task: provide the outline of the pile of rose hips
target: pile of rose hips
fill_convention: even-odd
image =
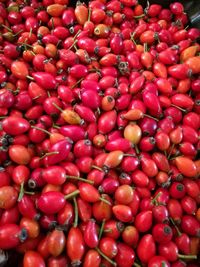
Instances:
[[[198,156],[200,145],[200,46],[198,42],[200,30],[187,27],[188,20],[181,4],[177,2],[170,4],[168,10],[157,4],[147,5],[146,10],[135,0],[91,0],[88,5],[79,2],[75,8],[69,6],[68,0],[33,0],[29,1],[15,0],[0,0],[0,115],[1,119],[0,178],[0,248],[3,252],[14,251],[19,254],[18,266],[31,267],[53,267],[80,266],[87,267],[110,266],[129,267],[133,266],[162,267],[197,267],[200,248],[200,160]]]

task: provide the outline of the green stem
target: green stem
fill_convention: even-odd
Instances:
[[[2,27],[6,29],[10,32],[13,32],[12,29],[7,26],[3,24],[1,24]]]
[[[52,30],[54,30],[55,29],[54,20],[53,18],[51,19],[52,23]]]
[[[31,195],[35,195],[35,192],[25,191],[24,190],[24,194]]]
[[[42,128],[35,126],[32,125],[31,128],[41,131],[49,135],[50,135],[52,134],[48,131]]]
[[[77,30],[79,31],[74,35],[73,39],[75,40],[78,35],[80,34],[81,30]]]
[[[35,96],[34,98],[31,99],[34,100],[35,100],[41,97],[41,95],[37,95],[39,96]]]
[[[18,44],[19,44],[26,47],[26,46],[30,48],[33,48],[33,46],[27,43],[22,42],[18,42]]]
[[[137,44],[134,38],[135,32],[134,32],[130,34],[130,37],[131,41],[135,44],[133,45],[137,45]]]
[[[66,175],[66,178],[71,179],[82,181],[90,184],[94,184],[94,181],[85,179],[85,178],[80,177],[76,176]]]
[[[29,33],[29,39],[31,37],[32,33],[32,28],[31,26]]]
[[[157,194],[156,195],[151,201],[154,205],[157,204],[157,200],[160,195],[161,197],[161,192],[160,192]]]
[[[146,43],[144,43],[144,52],[148,52],[148,44]]]
[[[18,198],[18,202],[21,201],[22,197],[23,199],[24,193],[24,182],[22,182],[20,186],[20,190]]]
[[[82,78],[78,80],[75,84],[71,86],[71,89],[75,88],[83,79],[84,78]]]
[[[100,240],[104,231],[105,221],[105,219],[103,219],[100,229],[98,239],[99,237],[99,241]]]
[[[111,206],[111,203],[109,201],[102,197],[101,197],[98,199],[105,203]]]
[[[88,20],[86,21],[90,21],[91,19],[91,11],[92,11],[90,7],[88,10]]]
[[[95,165],[90,166],[94,169],[96,169],[100,171],[103,171],[102,168],[99,167]]]
[[[158,122],[160,120],[152,116],[147,114],[143,114],[143,116],[150,118]]]
[[[34,78],[28,75],[25,77],[30,80],[34,81]]]
[[[170,222],[172,223],[175,228],[177,232],[178,236],[181,236],[182,234],[177,226],[172,218],[170,218]]]
[[[80,191],[78,190],[76,190],[66,195],[65,195],[64,199],[65,197],[66,200],[74,197],[80,193]]]
[[[137,155],[141,154],[140,153],[140,151],[137,145],[138,144],[134,144],[134,147]]]
[[[71,48],[75,46],[78,41],[76,39],[73,43],[67,50],[71,50]]]
[[[47,93],[48,98],[51,97],[51,94],[48,90]]]
[[[60,129],[61,127],[55,124],[54,123],[52,127],[56,129]]]
[[[140,14],[142,15],[135,16],[132,18],[139,19],[145,17],[145,14]]]
[[[56,103],[52,103],[53,106],[57,108],[60,112],[64,112],[63,111]]]
[[[95,248],[98,253],[106,260],[111,264],[114,266],[117,266],[116,262],[113,261],[102,252],[99,248]]]
[[[173,143],[171,147],[170,151],[167,157],[169,160],[170,158],[170,157],[174,148],[175,144]]]
[[[56,155],[54,154],[59,154],[59,152],[58,151],[54,151],[52,152],[48,152],[44,154],[44,155],[40,157],[40,160],[46,157],[47,156]]]
[[[176,108],[185,113],[188,112],[186,110],[176,105],[172,104],[170,105]]]
[[[73,197],[74,207],[74,211],[75,215],[73,227],[75,227],[75,229],[78,225],[78,207],[76,199],[76,197]]]
[[[190,260],[193,259],[197,259],[197,255],[186,255],[178,254],[178,258],[183,259],[183,260],[190,259]]]
[[[133,266],[137,267],[141,267],[141,265],[137,264],[139,263],[134,262]]]

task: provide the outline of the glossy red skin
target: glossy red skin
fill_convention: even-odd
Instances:
[[[92,249],[91,249],[87,251],[84,258],[83,263],[83,267],[98,267],[100,265],[101,259],[100,255],[99,254],[96,250]]]
[[[65,206],[58,212],[57,216],[57,220],[59,224],[64,226],[67,225],[65,226],[69,225],[73,225],[72,224],[74,220],[74,212],[72,204],[70,202],[66,202]]]
[[[165,257],[168,261],[172,262],[177,260],[178,258],[178,248],[176,244],[172,241],[167,242],[169,243],[163,244],[159,244],[158,249],[160,255]]]
[[[196,236],[199,237],[200,233],[200,224],[198,220],[194,217],[190,215],[185,215],[182,217],[181,226],[182,228],[185,233],[192,236]]]
[[[23,262],[24,267],[31,267],[35,265],[36,266],[41,267],[45,267],[45,262],[41,255],[38,252],[29,250],[25,253],[24,257]]]
[[[99,243],[99,247],[102,252],[108,257],[112,259],[113,258],[117,255],[118,251],[118,249],[117,244],[115,240],[109,237],[102,237]]]
[[[135,253],[133,249],[129,246],[123,243],[118,243],[117,248],[118,248],[118,252],[116,258],[115,256],[115,260],[118,266],[121,267],[126,267],[124,266],[130,267],[134,264],[135,258]]]
[[[145,210],[140,212],[136,215],[135,219],[134,224],[138,230],[138,231],[144,233],[151,229],[152,223],[152,211],[148,210]]]
[[[103,220],[107,220],[111,219],[112,215],[112,206],[105,203],[101,201],[98,201],[92,205],[92,214],[95,219],[99,222],[101,222]],[[105,198],[112,204],[112,199],[107,195],[105,194],[101,195]]]
[[[116,240],[119,238],[124,229],[124,224],[122,222],[111,219],[111,220],[106,221],[104,227],[104,229],[106,229],[110,231],[106,232],[105,231],[105,236],[108,237],[110,237]],[[111,232],[110,230],[111,229]]]
[[[112,207],[113,212],[116,218],[121,221],[124,222],[131,222],[133,218],[132,216],[132,212],[130,207],[125,205],[119,205],[121,204],[117,205],[116,205]]]
[[[11,249],[15,247],[20,244],[20,240],[23,242],[26,238],[26,232],[22,233],[22,229],[16,224],[10,223],[3,225],[0,226],[0,233],[1,241],[0,245],[1,249]]]
[[[70,140],[66,139],[62,140],[61,140],[51,146],[48,152],[50,153],[53,152],[58,152],[55,154],[53,154],[46,157],[47,158],[47,162],[49,165],[53,165],[65,159],[68,155],[71,149],[71,147],[72,145]]]
[[[164,244],[169,242],[169,240],[170,242],[173,236],[173,233],[171,227],[165,224],[157,224],[155,225],[154,225],[152,230],[152,234],[154,238],[154,240],[160,244]]]
[[[83,236],[79,228],[77,228],[71,227],[68,233],[66,247],[66,252],[71,261],[71,265],[73,262],[73,264],[77,262],[78,263],[81,261],[85,251],[85,245],[84,241]]]
[[[190,238],[187,234],[183,233],[180,235],[179,235],[175,238],[176,246],[177,244],[179,251],[180,249],[180,252],[186,255],[190,254],[190,250],[191,242]]]
[[[137,254],[142,263],[148,263],[151,258],[156,255],[156,247],[155,243],[151,234],[145,234],[140,240],[138,244],[137,250]]]
[[[94,220],[89,220],[86,225],[85,230],[83,236],[84,236],[84,240],[86,244],[89,248],[93,248],[97,247],[99,241],[98,238],[96,224]]]
[[[64,195],[62,193],[58,192],[53,192],[53,191],[51,192],[47,192],[42,194],[39,198],[37,204],[38,208],[42,211],[47,214],[52,214],[56,213],[62,209],[64,207],[65,203]],[[56,202],[56,206],[55,204]]]
[[[16,135],[22,134],[28,131],[30,127],[30,126],[29,122],[25,119],[21,118],[18,118],[12,117],[11,116],[4,119],[2,125],[3,129],[7,134]]]
[[[193,44],[198,46],[199,30],[185,28],[187,20],[181,4],[173,3],[167,9],[158,4],[151,5],[145,10],[134,0],[116,0],[105,3],[96,0],[89,3],[93,15],[82,25],[78,25],[73,8],[68,7],[68,0],[44,0],[40,3],[34,0],[28,6],[18,8],[15,3],[9,2],[0,4],[0,23],[11,28],[11,31],[3,27],[0,39],[0,48],[5,54],[0,56],[0,83],[2,88],[0,98],[0,116],[14,117],[16,122],[25,118],[30,127],[13,129],[11,124],[0,135],[9,134],[13,136],[13,145],[20,145],[28,149],[31,159],[25,166],[25,161],[21,163],[5,151],[0,151],[0,163],[5,169],[6,175],[0,174],[1,191],[4,186],[13,186],[17,193],[13,202],[11,197],[5,210],[0,210],[0,224],[9,223],[17,224],[21,216],[36,220],[41,216],[39,223],[44,232],[51,232],[56,223],[64,229],[68,228],[80,233],[65,233],[67,239],[71,240],[66,247],[66,256],[51,257],[54,253],[48,251],[48,242],[42,231],[40,244],[26,242],[17,246],[16,250],[23,254],[31,249],[39,252],[49,267],[69,265],[92,267],[102,265],[111,266],[111,264],[101,257],[95,248],[98,244],[98,231],[101,224],[105,222],[104,230],[113,230],[103,233],[102,238],[111,238],[119,253],[114,257],[112,248],[108,249],[117,266],[132,266],[136,252],[137,261],[142,265],[170,265],[179,266],[180,261],[176,260],[171,265],[171,259],[176,253],[176,247],[168,252],[166,257],[160,256],[158,249],[162,242],[173,240],[181,253],[189,254],[189,238],[194,242],[199,234],[199,217],[197,211],[200,193],[199,180],[185,177],[176,166],[174,158],[180,154],[191,159],[197,165],[196,151],[199,147],[198,133],[199,119],[199,94],[198,73],[191,76],[191,71],[185,63],[180,62],[180,54]],[[135,108],[141,109],[144,117],[137,121],[142,131],[142,137],[138,145],[139,153],[128,140],[123,138],[123,130],[130,122],[121,118],[124,113]],[[63,109],[71,107],[84,121],[82,126],[67,125],[61,117],[57,118],[63,112],[54,107],[53,102]],[[30,129],[31,124],[70,138],[73,142],[66,138],[67,146],[51,143],[51,138],[35,129]],[[77,197],[79,224],[75,230],[72,226],[75,214],[71,199],[67,202],[63,197],[77,189],[81,191]],[[108,153],[122,150],[123,159],[113,160],[108,171],[93,169],[95,165],[101,168],[104,164]],[[46,12],[53,3],[61,2],[67,9],[56,18]],[[100,28],[99,23],[109,27],[109,38],[93,37],[94,29]],[[115,193],[125,185],[132,187],[133,197],[129,203],[125,197]],[[39,254],[29,255],[25,254],[25,267],[30,267],[27,258],[32,258],[32,264],[44,266]],[[66,181],[66,174],[86,178],[94,185],[90,187],[75,180]],[[157,228],[159,224],[172,227],[173,234],[165,237],[163,227]],[[102,99],[112,97],[114,105],[103,108]],[[125,226],[136,225],[138,233],[131,229],[123,235],[123,221]],[[20,186],[24,181],[25,193],[21,200],[17,201]],[[48,205],[44,204],[46,193],[53,188],[56,191],[52,193],[53,201],[47,197]],[[182,128],[182,136],[178,139],[172,135],[178,126]],[[173,219],[183,233],[180,237],[169,219]],[[30,168],[30,172],[15,173],[19,166]],[[25,52],[19,50],[19,42],[28,43]],[[99,146],[94,139],[99,133],[102,137],[103,143]],[[109,205],[100,200],[101,193],[108,194],[103,196],[109,201]],[[129,62],[124,74],[120,62]],[[141,43],[149,43],[148,52],[144,51]],[[40,157],[49,152],[60,152],[51,156]],[[6,38],[16,33],[14,41]],[[191,85],[183,86],[184,82],[190,80]],[[56,56],[51,56],[51,49],[56,51]],[[8,160],[12,160],[10,166],[4,166]],[[56,208],[53,214],[48,214],[51,208]],[[29,83],[28,74],[35,80]],[[97,222],[90,225],[92,217]],[[133,18],[142,13],[141,19]],[[156,117],[151,119],[145,116],[150,115]],[[44,48],[44,53],[36,51]],[[161,172],[165,174],[163,183]],[[133,177],[137,171],[141,174]],[[29,190],[35,194],[29,196]],[[31,55],[32,49],[36,56]],[[84,144],[89,140],[89,146]],[[188,263],[190,267],[196,264]],[[155,38],[157,33],[159,41]]]
[[[169,261],[166,260],[165,257],[159,256],[154,256],[148,263],[148,267],[152,267],[156,266],[158,267],[162,267],[162,266],[164,263],[166,267],[170,267],[170,265]]]

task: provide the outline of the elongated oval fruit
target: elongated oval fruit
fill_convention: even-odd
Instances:
[[[6,118],[2,121],[2,127],[5,132],[10,135],[19,135],[24,133],[28,131],[30,127],[30,124],[26,119],[22,118],[17,118],[13,116],[10,116]]]
[[[197,172],[197,169],[195,164],[192,160],[188,158],[183,156],[180,156],[176,158],[175,161],[176,166],[179,170],[184,176],[191,177],[191,178],[196,176]]]

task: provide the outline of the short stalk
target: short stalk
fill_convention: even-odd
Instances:
[[[152,116],[147,114],[143,114],[143,116],[150,118],[158,122],[160,120]]]
[[[113,233],[113,230],[110,228],[106,229],[102,232],[107,233]]]
[[[68,179],[72,179],[80,181],[91,184],[94,184],[94,181],[85,179],[85,178],[80,177],[76,176],[66,175],[67,180]]]
[[[36,192],[24,191],[24,194],[30,195],[34,195],[35,193]]]
[[[135,16],[132,18],[139,19],[145,17],[145,14],[140,14],[142,15]]]
[[[32,28],[31,26],[29,33],[29,39],[31,37],[32,33]]]
[[[44,154],[44,155],[40,157],[40,161],[41,160],[47,156],[56,155],[54,154],[59,154],[59,152],[58,151],[54,151],[52,152],[48,152]]]
[[[98,239],[99,237],[99,241],[100,240],[104,231],[105,221],[105,219],[103,219],[100,229]]]
[[[56,129],[60,129],[61,127],[55,124],[54,123],[52,127]]]
[[[177,232],[178,236],[181,236],[182,234],[176,224],[172,218],[170,218],[170,222],[172,223],[175,228]]]
[[[73,197],[74,207],[74,214],[75,214],[73,227],[75,227],[75,229],[78,225],[78,207],[76,199],[76,197]]]
[[[76,39],[71,46],[67,49],[68,51],[72,49],[70,48],[73,48],[76,44],[78,41]]]
[[[102,252],[99,248],[95,248],[98,253],[106,260],[111,264],[114,266],[117,266],[116,262],[113,261]]]
[[[134,144],[134,147],[137,155],[141,154],[140,153],[140,151],[137,145],[138,144]]]
[[[178,258],[181,259],[185,260],[190,259],[188,260],[197,259],[197,255],[188,255],[178,254]]]
[[[31,76],[27,75],[26,78],[32,81],[34,81],[34,78]]]
[[[7,26],[3,24],[1,24],[1,26],[10,32],[13,32],[12,29]]]
[[[42,128],[32,125],[31,128],[41,131],[49,135],[50,135],[52,134],[48,131]]]
[[[188,111],[176,105],[172,104],[170,105],[176,108],[185,113]]]
[[[32,97],[32,100],[36,100],[41,97],[41,95],[37,95],[39,96],[35,96],[33,99]]]
[[[152,202],[155,206],[157,203],[158,196],[159,198],[161,196],[161,192],[160,192],[157,194],[156,195],[151,201],[151,204]]]
[[[75,84],[71,86],[71,89],[73,89],[84,79],[82,78],[78,80]]]
[[[103,171],[102,168],[99,167],[95,165],[90,166],[94,169],[101,171]]]
[[[133,45],[137,45],[137,44],[134,38],[135,34],[134,32],[130,34],[130,37],[131,41],[135,44]]]
[[[81,30],[77,30],[79,31],[74,35],[73,39],[75,40],[81,32]]]
[[[18,42],[18,44],[19,44],[26,47],[33,48],[33,46],[27,43],[22,42]]]
[[[59,107],[56,103],[52,103],[53,106],[57,108],[60,112],[63,112],[63,109]]]
[[[111,203],[109,201],[102,197],[101,197],[98,199],[105,203],[111,206]]]
[[[81,192],[78,190],[76,190],[72,192],[64,196],[66,197],[63,197],[67,200],[68,199],[73,198],[79,194]]]
[[[144,43],[144,52],[148,52],[148,44],[146,43]]]
[[[90,7],[88,10],[88,20],[86,21],[90,22],[91,18],[91,11],[92,11]]]
[[[54,20],[53,18],[51,19],[52,23],[52,30],[54,30],[55,29]]]
[[[24,182],[22,182],[20,186],[20,191],[18,197],[18,202],[21,201],[22,197],[23,199],[24,193]]]
[[[167,158],[170,159],[170,157],[175,146],[175,144],[173,143],[170,150],[168,155]]]

